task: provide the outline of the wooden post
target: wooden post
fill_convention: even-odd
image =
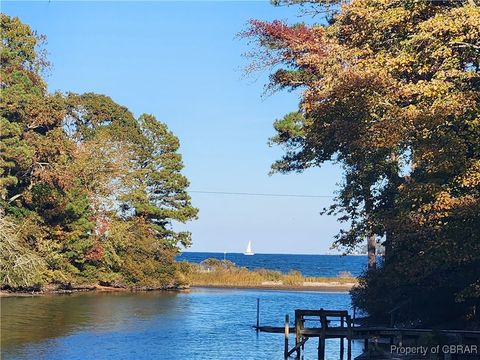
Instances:
[[[351,342],[352,340],[352,322],[350,316],[347,315],[347,320],[346,318],[348,331],[347,348],[347,360],[351,360],[352,356]]]
[[[340,339],[340,360],[343,360],[344,358],[344,339],[343,335]],[[340,324],[343,331],[344,328],[344,319],[342,315],[341,319],[341,323]]]
[[[289,332],[289,316],[290,315],[286,314],[285,319],[285,330],[284,328],[285,333],[285,337],[284,354],[284,358],[287,359],[288,357],[289,346],[288,342]]]
[[[301,328],[304,329],[305,327],[305,320],[306,319],[302,318]],[[302,345],[301,349],[302,349],[303,352],[305,348],[305,344],[303,341]]]
[[[319,360],[325,360],[325,343],[326,335],[327,319],[325,314],[321,313],[320,315],[321,329],[321,333],[319,338],[318,357]]]
[[[258,333],[259,329],[259,308],[260,300],[261,299],[257,298],[257,304],[256,321],[256,330]]]
[[[295,310],[295,346],[297,347],[296,354],[296,358],[299,359],[300,357],[300,346],[297,345],[301,342],[301,323],[302,321],[301,316],[299,310]]]

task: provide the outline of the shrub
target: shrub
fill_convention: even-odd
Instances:
[[[1,284],[14,288],[19,287],[32,287],[43,282],[43,279],[46,267],[44,261],[29,249],[27,245],[20,235],[18,230],[18,226],[9,218],[0,213],[0,274]]]
[[[353,276],[351,272],[347,271],[340,271],[337,276],[340,278],[353,278]]]

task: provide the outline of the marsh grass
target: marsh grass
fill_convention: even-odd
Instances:
[[[249,270],[243,267],[238,267],[233,263],[227,260],[207,259],[199,264],[184,262],[179,263],[179,268],[182,274],[187,278],[189,283],[194,286],[263,286],[267,285],[272,286],[288,286],[295,287],[302,286],[306,283],[315,284],[349,284],[358,282],[355,277],[342,274],[336,277],[305,277],[298,271],[293,270],[286,274],[274,270],[262,269]]]

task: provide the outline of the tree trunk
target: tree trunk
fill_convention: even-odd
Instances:
[[[368,270],[372,270],[376,269],[376,238],[374,234],[369,234],[367,238],[367,243],[368,263]]]
[[[385,236],[384,248],[385,248],[384,258],[384,262],[388,262],[391,255],[392,243],[392,235],[390,231],[386,231]]]

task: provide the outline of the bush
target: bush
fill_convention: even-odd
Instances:
[[[340,278],[352,278],[354,277],[351,272],[347,271],[340,271],[337,276]]]
[[[368,271],[359,277],[359,285],[351,291],[353,304],[362,310],[366,311],[374,321],[386,323],[390,322],[390,317],[392,314],[395,322],[409,325],[421,319],[423,326],[436,326],[446,324],[451,327],[462,327],[466,326],[478,328],[479,319],[474,310],[480,306],[480,300],[478,296],[462,299],[458,297],[459,292],[478,277],[480,263],[476,263],[469,266],[441,269],[431,273],[425,273],[422,278],[404,276],[399,270],[392,265],[386,265],[374,271]]]
[[[21,287],[33,287],[43,282],[46,267],[44,261],[31,250],[30,250],[22,237],[19,235],[18,226],[9,218],[0,213],[0,274],[1,284],[14,288]]]
[[[228,260],[221,260],[214,258],[210,258],[203,260],[200,264],[201,266],[210,270],[220,269],[231,270],[236,268],[236,265],[232,262]]]

